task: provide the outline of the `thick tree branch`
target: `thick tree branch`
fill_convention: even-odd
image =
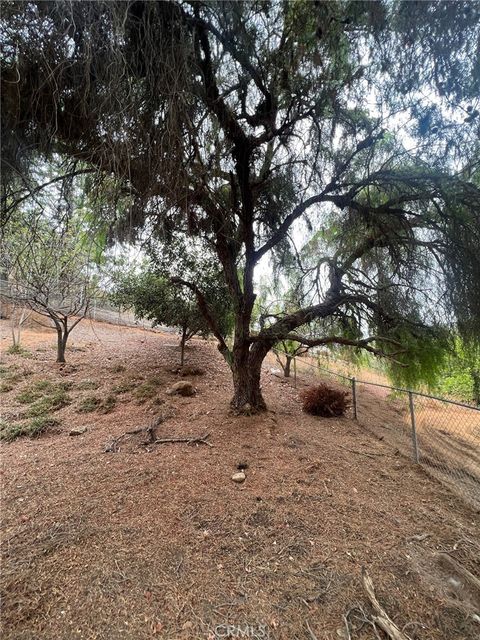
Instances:
[[[355,340],[339,336],[329,336],[317,339],[310,339],[293,333],[288,335],[284,338],[288,340],[293,340],[309,347],[319,346],[331,344],[336,344],[356,347],[372,353],[378,357],[388,358],[401,366],[409,366],[395,359],[395,356],[406,353],[406,349],[400,348],[391,352],[385,350],[371,345],[372,342],[382,342],[400,347],[402,346],[400,342],[381,336],[372,336],[362,339]]]
[[[171,283],[184,286],[191,290],[196,296],[198,307],[208,324],[213,334],[219,343],[219,350],[225,355],[229,353],[229,350],[224,338],[219,329],[216,321],[208,306],[207,302],[204,295],[197,285],[191,282],[185,280],[179,277],[174,277],[170,278]]]

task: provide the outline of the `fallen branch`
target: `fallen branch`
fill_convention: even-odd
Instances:
[[[348,448],[340,444],[338,446],[343,449],[352,453],[363,455],[374,458],[375,457],[383,457],[387,454],[379,453],[375,453],[362,451]]]
[[[143,446],[159,444],[184,443],[191,445],[196,444],[203,444],[213,448],[213,445],[206,440],[211,434],[207,433],[199,437],[194,436],[181,438],[177,438],[173,437],[169,438],[156,438],[156,434],[155,430],[162,420],[157,419],[148,427],[143,427],[126,432],[109,442],[106,446],[104,452],[116,453],[119,449],[118,446],[121,441],[141,433],[146,433],[147,439],[141,443]]]
[[[164,421],[165,417],[160,415],[156,417],[148,427],[142,427],[126,432],[109,442],[106,446],[104,452],[116,453],[118,450],[118,443],[123,440],[144,432],[148,439],[141,443],[145,445],[153,444],[156,439],[156,428]]]
[[[374,622],[393,640],[410,640],[410,638],[402,632],[392,620],[381,606],[376,597],[372,580],[364,567],[362,569],[362,576],[363,584],[371,604],[377,615],[372,616]]]
[[[159,444],[180,443],[184,443],[192,445],[193,444],[203,444],[208,446],[212,448],[214,446],[206,440],[211,434],[207,433],[201,437],[179,438],[167,438],[157,439],[152,442],[152,444]]]

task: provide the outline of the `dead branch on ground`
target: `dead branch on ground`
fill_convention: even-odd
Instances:
[[[190,445],[201,444],[211,447],[214,446],[207,440],[210,434],[206,433],[202,436],[176,437],[157,438],[156,429],[166,418],[159,416],[147,427],[143,427],[128,431],[110,441],[105,447],[104,452],[115,453],[119,451],[119,444],[138,434],[145,433],[146,439],[140,443],[143,446],[162,444],[185,443]]]
[[[372,616],[373,621],[393,640],[410,640],[408,636],[401,631],[388,615],[377,600],[374,589],[373,583],[366,569],[362,567],[362,576],[363,584],[370,602],[376,614],[377,615]]]

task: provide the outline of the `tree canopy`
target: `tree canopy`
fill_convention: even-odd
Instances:
[[[454,323],[465,337],[480,335],[479,106],[479,4],[470,2],[256,1],[244,2],[8,2],[4,6],[2,80],[4,160],[4,212],[15,206],[33,158],[55,152],[69,158],[68,174],[93,170],[112,207],[105,214],[113,234],[120,238],[154,232],[167,243],[179,233],[193,236],[220,264],[235,318],[233,346],[227,344],[198,284],[178,277],[176,283],[195,292],[202,313],[232,369],[235,391],[233,407],[265,408],[259,385],[261,362],[270,348],[283,339],[309,344],[300,329],[313,320],[328,319],[321,343],[340,341],[361,348],[370,348],[405,365],[411,360],[409,353],[423,344],[422,337]],[[251,326],[255,297],[255,268],[268,257],[277,269],[296,263],[303,276],[304,304],[256,330]],[[310,238],[307,254],[298,251],[299,238]],[[330,321],[342,331],[330,333]]]

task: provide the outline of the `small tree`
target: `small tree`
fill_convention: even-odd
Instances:
[[[196,300],[189,290],[175,284],[169,279],[153,271],[152,267],[145,267],[141,272],[137,273],[118,274],[114,279],[114,290],[111,296],[114,303],[125,308],[133,308],[136,317],[151,320],[153,325],[163,325],[178,328],[181,336],[180,345],[180,366],[184,365],[185,343],[195,335],[200,334],[205,336],[210,333],[210,329],[203,316],[199,311]],[[209,295],[209,304],[214,306],[218,317],[224,318],[221,325],[224,336],[228,333],[230,326],[228,318],[228,311],[223,300],[219,296]]]
[[[61,221],[31,212],[20,213],[11,217],[4,229],[3,241],[2,264],[7,274],[7,283],[1,295],[16,307],[29,309],[49,319],[57,330],[57,362],[64,363],[66,346],[70,333],[88,313],[91,301],[96,291],[96,279],[92,273],[92,247],[80,218],[63,217]]]
[[[292,340],[282,340],[280,344],[281,351],[275,351],[276,358],[281,367],[286,378],[290,377],[292,359],[298,356],[304,355],[308,350],[308,348]]]
[[[19,304],[14,300],[11,301],[10,316],[12,338],[12,347],[14,351],[21,349],[21,334],[24,323],[29,319],[31,312],[23,302]]]

